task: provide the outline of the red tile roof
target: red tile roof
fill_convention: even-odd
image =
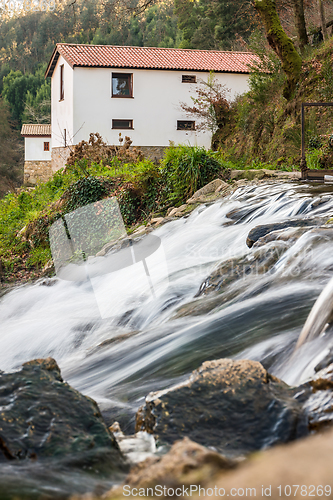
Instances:
[[[24,124],[22,125],[21,134],[25,137],[32,136],[51,137],[51,125],[49,124]]]
[[[98,45],[66,44],[58,43],[55,48],[45,75],[51,77],[60,53],[73,68],[78,67],[133,68],[171,70],[196,71],[207,71],[235,73],[250,73],[248,65],[258,61],[258,56],[248,52],[236,52],[205,50],[139,47]]]

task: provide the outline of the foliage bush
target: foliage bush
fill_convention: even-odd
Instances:
[[[103,198],[103,196],[107,194],[108,190],[103,180],[92,176],[88,176],[81,179],[72,184],[68,191],[69,201],[67,208],[71,211],[83,206],[97,201]]]
[[[87,174],[87,168],[93,163],[98,163],[102,162],[106,164],[110,163],[115,158],[120,164],[125,163],[132,163],[143,160],[144,157],[142,152],[136,148],[130,149],[132,143],[131,139],[127,136],[123,139],[120,132],[119,137],[120,145],[107,145],[103,140],[99,133],[91,133],[88,142],[83,140],[72,147],[70,153],[65,170],[70,170],[77,173],[77,168],[81,169],[86,176]]]
[[[226,178],[228,173],[226,166],[214,156],[209,154],[203,147],[189,146],[181,146],[176,147],[172,145],[166,152],[161,165],[161,170],[165,190],[164,195],[167,200],[172,201],[183,200],[190,196],[196,191],[215,178],[220,177]]]

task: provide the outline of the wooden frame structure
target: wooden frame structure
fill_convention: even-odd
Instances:
[[[307,168],[305,152],[305,120],[304,115],[305,107],[321,107],[319,106],[328,107],[333,107],[333,102],[327,103],[323,103],[319,102],[315,103],[303,102],[305,103],[301,103],[301,160],[300,165],[302,177],[300,177],[304,180],[310,179],[315,180],[324,180],[324,175],[333,175],[333,170],[311,170]]]

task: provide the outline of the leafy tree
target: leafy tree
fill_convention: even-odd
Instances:
[[[51,117],[51,85],[49,80],[46,80],[37,91],[35,95],[28,90],[26,96],[24,114],[23,112],[22,121],[25,123],[50,123]]]
[[[304,4],[303,0],[292,0],[295,25],[297,33],[299,45],[302,51],[307,44],[308,46],[308,39],[304,11]]]
[[[287,83],[283,90],[283,95],[288,99],[290,98],[294,90],[300,74],[302,62],[301,58],[290,38],[288,38],[281,25],[279,17],[277,13],[275,0],[254,0],[254,5],[260,15],[266,34],[268,42],[281,61],[283,70],[287,77]]]
[[[10,106],[11,113],[14,120],[19,127],[22,123],[22,120],[27,96],[28,92],[35,97],[37,91],[44,83],[44,79],[40,72],[34,75],[30,74],[23,75],[20,71],[12,71],[8,75],[3,78],[3,88],[2,95],[5,100]]]
[[[252,30],[257,24],[258,20],[250,0],[235,0],[231,1],[221,0],[175,0],[175,12],[178,17],[179,23],[179,27],[182,31],[184,41],[182,45],[185,48],[218,49],[223,49],[230,50],[239,36],[247,41]]]
[[[10,115],[8,105],[0,98],[0,197],[9,189],[12,189],[22,181],[23,173],[23,144],[18,132],[10,127]]]
[[[196,97],[192,96],[193,106],[190,106],[185,103],[181,103],[181,107],[187,114],[196,118],[196,130],[209,130],[213,134],[218,129],[223,127],[229,111],[229,103],[226,97],[228,93],[228,89],[214,78],[214,73],[210,72],[207,82],[201,79],[196,90]]]

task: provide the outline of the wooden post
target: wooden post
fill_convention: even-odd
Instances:
[[[301,161],[300,165],[302,178],[304,181],[307,177],[306,173],[307,169],[306,159],[305,152],[305,134],[304,113],[304,103],[302,103],[301,106]]]

